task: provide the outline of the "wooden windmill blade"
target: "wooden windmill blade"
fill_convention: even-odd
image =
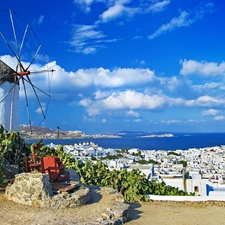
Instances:
[[[23,89],[25,104],[30,131],[32,132],[32,127],[31,112],[34,112],[34,106],[37,107],[42,115],[41,121],[38,126],[46,119],[46,114],[50,96],[50,87],[48,90],[44,90],[36,85],[33,81],[39,79],[38,74],[48,73],[53,72],[55,70],[43,69],[43,66],[39,66],[41,62],[38,62],[38,67],[34,65],[35,61],[40,61],[41,49],[41,45],[37,39],[36,35],[28,24],[22,19],[10,10],[9,11],[10,18],[9,21],[12,31],[8,32],[8,25],[6,32],[0,28],[0,35],[3,41],[0,45],[0,50],[3,43],[8,47],[8,51],[11,55],[11,60],[9,61],[10,65],[4,60],[3,55],[0,61],[0,124],[7,125],[6,129],[11,130],[16,128],[13,124],[14,117],[19,117],[18,97],[15,101],[15,96],[19,96],[19,86],[21,91]],[[43,96],[41,101],[40,95],[48,97],[47,104],[43,103]],[[29,98],[33,106],[32,110],[30,107]],[[33,74],[37,74],[38,75],[32,76],[32,80],[29,76]],[[43,63],[47,65],[46,61],[41,61]],[[11,65],[11,61],[15,62]],[[43,105],[47,105],[47,107],[43,107]],[[46,60],[46,57],[41,58]],[[33,40],[36,43],[32,43]]]

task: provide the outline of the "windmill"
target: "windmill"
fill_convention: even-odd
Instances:
[[[2,11],[0,13],[7,13],[8,17],[3,24],[0,25],[0,37],[3,41],[0,44],[0,123],[7,130],[20,130],[20,102],[21,92],[24,92],[23,96],[29,125],[32,133],[31,111],[32,112],[36,110],[41,116],[38,126],[41,124],[46,117],[47,110],[50,98],[50,74],[52,74],[54,70],[49,70],[44,54],[41,49],[41,45],[30,25],[10,10]],[[6,54],[3,57],[2,54]],[[43,62],[45,66],[42,66]]]

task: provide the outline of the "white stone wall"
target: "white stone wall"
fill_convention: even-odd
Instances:
[[[16,85],[13,89],[7,96],[4,100],[4,101],[0,103],[0,124],[3,125],[6,130],[15,130],[20,131],[20,117],[19,91],[19,85]],[[9,92],[12,87],[13,87],[14,83],[10,83],[6,81],[0,85],[0,100]]]
[[[195,202],[202,201],[225,201],[225,196],[170,196],[154,195],[148,195],[148,197],[150,200],[159,201],[191,201]]]
[[[188,193],[193,192],[195,192],[196,195],[205,196],[206,196],[206,183],[209,181],[202,179],[186,179],[186,190]],[[180,190],[185,190],[184,186],[184,182],[183,178],[163,178],[163,180],[166,184],[171,186],[176,187]]]

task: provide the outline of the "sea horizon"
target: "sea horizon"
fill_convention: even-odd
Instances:
[[[43,139],[43,144],[47,145],[51,143],[65,145],[65,144],[86,143],[94,142],[96,144],[104,148],[123,149],[127,149],[136,148],[140,150],[164,150],[168,151],[179,150],[187,150],[191,148],[200,148],[213,147],[218,146],[225,145],[225,132],[210,132],[192,133],[188,132],[184,133],[180,132],[166,132],[174,135],[171,137],[157,137],[141,138],[140,135],[137,135],[138,132],[134,133],[125,134],[118,138],[86,138],[64,139]],[[33,143],[39,140],[25,140],[26,143]],[[160,132],[161,135],[165,132]]]

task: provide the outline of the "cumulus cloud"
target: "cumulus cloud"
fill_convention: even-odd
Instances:
[[[46,107],[46,103],[42,103],[42,107],[40,107],[36,109],[36,113],[41,114],[43,114],[45,112],[46,108],[45,105]]]
[[[139,12],[139,9],[137,8],[133,8],[124,6],[123,4],[117,3],[115,5],[109,8],[100,15],[100,18],[102,22],[107,22],[115,19],[124,15],[124,14],[129,17],[131,17],[135,15],[135,14]]]
[[[218,110],[212,109],[208,109],[210,110],[206,110],[202,111],[202,115],[205,116],[216,116],[214,115],[218,114]]]
[[[127,90],[123,92],[113,92],[111,95],[104,99],[102,99],[98,101],[90,101],[90,99],[84,99],[79,102],[79,104],[86,107],[89,114],[91,116],[103,113],[103,111],[112,110],[131,109],[129,110],[138,109],[148,109],[153,110],[162,107],[166,104],[166,97],[164,96],[152,95],[146,95],[140,92],[138,92],[131,90]]]
[[[180,63],[182,66],[182,70],[181,68],[180,74],[185,76],[190,75],[194,75],[211,76],[221,76],[225,74],[225,62],[220,63],[220,64],[213,62],[199,62],[195,60],[188,60],[184,59],[186,60],[181,60]]]
[[[94,98],[98,100],[98,99],[102,99],[108,96],[109,94],[109,92],[99,90],[95,92],[94,95],[95,97]]]
[[[221,105],[225,104],[225,100],[223,99],[216,98],[211,96],[206,95],[204,96],[199,97],[196,99],[190,100],[186,100],[185,103],[186,106],[192,107],[196,106],[201,107],[208,107],[217,106],[217,107]]]
[[[102,123],[106,123],[108,121],[106,119],[102,119]]]
[[[224,108],[225,102],[223,95],[223,90],[220,90],[220,87],[225,85],[214,82],[201,85],[194,85],[189,80],[185,81],[183,77],[180,78],[175,76],[166,78],[155,75],[155,72],[149,69],[129,68],[116,68],[112,70],[101,68],[80,69],[76,71],[66,71],[57,64],[54,60],[47,65],[48,68],[56,70],[51,77],[51,90],[53,101],[58,101],[65,102],[72,107],[77,106],[84,108],[89,116],[94,116],[107,113],[111,113],[124,112],[122,114],[139,120],[143,111],[164,111],[170,108],[177,107],[205,109],[207,106],[208,110],[202,110],[202,116],[216,116],[220,107]],[[44,88],[48,88],[47,83],[48,79],[45,73],[40,75],[31,76],[32,81],[39,87]],[[14,68],[16,65],[16,61],[13,57],[7,56],[2,56],[1,59],[10,64]],[[46,65],[42,66],[35,64],[31,68],[33,71],[45,69]],[[191,93],[186,96],[187,90],[184,85],[190,86],[189,92],[193,91],[195,95]],[[30,86],[28,89],[29,97],[31,95],[35,96]],[[174,123],[178,120],[170,120],[166,123]],[[197,96],[197,89],[202,91],[199,91]],[[210,89],[210,95],[207,93]],[[40,112],[40,108],[36,112]],[[23,62],[27,65],[29,63]]]
[[[44,71],[53,69],[53,67],[56,68],[55,66],[55,62],[54,62],[44,65],[35,64],[35,63],[30,66],[30,73],[31,71],[30,79],[33,84],[36,87],[48,93],[49,85],[48,87],[51,76],[51,73],[46,72],[42,72]],[[17,64],[18,62],[15,57],[12,57],[8,55],[4,55],[0,57],[1,60],[11,68],[16,71]],[[35,97],[33,89],[28,80],[25,76],[25,86],[27,94],[31,97]],[[24,97],[24,88],[22,84],[22,80],[20,80],[21,85],[20,86],[20,96],[23,97]],[[24,67],[25,68],[29,66],[29,62],[27,62],[21,61],[21,62]],[[38,93],[40,94],[42,93],[35,88]]]
[[[214,120],[221,121],[225,120],[225,117],[223,116],[218,116],[214,118]]]
[[[207,82],[202,85],[201,83],[200,85],[198,84],[193,85],[193,89],[199,92],[205,92],[205,91],[221,89],[222,91],[223,87],[223,84],[219,82],[215,83],[217,82]]]
[[[114,92],[112,95],[105,99],[103,101],[104,106],[109,109],[119,109],[123,108],[134,109],[142,108],[149,109],[154,109],[160,107],[162,107],[166,102],[166,100],[164,96],[152,95],[153,96],[143,94],[143,93],[138,92],[130,90],[125,90],[127,91],[116,93]]]
[[[139,117],[139,113],[136,112],[132,110],[130,110],[126,112],[126,115],[133,117]]]
[[[94,68],[90,69],[80,69],[76,72],[72,73],[71,71],[70,76],[70,77],[73,83],[79,86],[84,86],[82,87],[93,85],[101,87],[110,87],[112,88],[121,87],[125,85],[139,85],[143,84],[147,82],[153,82],[157,80],[156,76],[155,76],[154,72],[148,69],[142,69],[122,68],[118,68],[111,71],[109,69],[99,68]]]

